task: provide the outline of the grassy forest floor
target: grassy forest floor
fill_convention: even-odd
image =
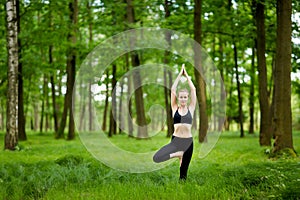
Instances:
[[[195,142],[193,158],[191,162],[187,182],[178,181],[179,171],[179,164],[178,159],[163,169],[151,172],[135,174],[123,172],[109,168],[94,159],[82,144],[79,138],[73,141],[55,140],[52,134],[40,134],[32,132],[28,134],[28,141],[20,142],[20,150],[15,152],[5,151],[0,151],[0,199],[6,200],[15,199],[56,199],[72,200],[77,199],[155,199],[300,199],[300,132],[294,132],[294,148],[298,153],[298,158],[287,158],[284,154],[281,158],[270,159],[267,154],[271,147],[260,147],[258,141],[258,135],[248,135],[244,138],[239,138],[239,134],[234,132],[224,132],[213,150],[204,158],[200,159],[197,155],[200,145]],[[127,141],[133,144],[131,148],[141,148],[153,145],[157,146],[168,143],[170,139],[166,138],[162,135],[150,140],[136,140],[123,135],[113,137],[112,141],[116,143]],[[0,138],[5,139],[2,131]],[[0,148],[3,149],[3,141]]]

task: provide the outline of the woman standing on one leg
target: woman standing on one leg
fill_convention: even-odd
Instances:
[[[185,180],[187,177],[187,173],[190,161],[192,156],[193,150],[193,142],[191,130],[193,118],[193,114],[195,109],[196,103],[196,90],[183,65],[181,70],[179,74],[173,84],[171,90],[171,104],[173,116],[174,127],[174,131],[171,142],[165,146],[160,149],[153,157],[154,162],[161,162],[177,157],[180,159],[180,179]],[[176,96],[176,90],[181,76],[185,76],[188,82],[190,89],[190,104],[188,105],[189,94],[187,89],[183,89],[178,91],[178,95]],[[176,102],[176,97],[178,98]]]

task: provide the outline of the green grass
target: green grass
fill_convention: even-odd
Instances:
[[[195,143],[194,153],[189,170],[188,179],[185,183],[178,180],[179,172],[179,164],[177,160],[161,170],[145,173],[131,173],[123,172],[109,168],[93,158],[78,138],[74,141],[54,140],[52,134],[41,135],[33,133],[28,133],[28,141],[20,142],[21,151],[4,151],[0,151],[0,199],[8,200],[13,199],[61,199],[65,200],[70,199],[145,199],[300,199],[300,158],[289,159],[285,157],[275,160],[269,159],[266,153],[269,149],[265,147],[260,147],[258,143],[258,136],[252,136],[248,135],[244,138],[239,138],[239,133],[229,132],[224,132],[213,150],[203,160],[198,157],[200,145]],[[110,139],[115,145],[133,152],[143,152],[149,150],[155,150],[162,145],[170,141],[162,135],[147,140],[129,139],[125,134]],[[300,153],[300,132],[294,132],[294,146],[297,152]],[[4,134],[0,133],[0,137],[4,139]],[[3,142],[0,147],[3,149]]]

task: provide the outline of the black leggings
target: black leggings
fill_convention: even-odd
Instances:
[[[153,157],[153,161],[157,163],[165,161],[170,159],[170,154],[180,151],[184,152],[181,165],[180,168],[180,179],[181,179],[185,180],[187,177],[187,173],[188,169],[191,159],[193,151],[193,141],[192,137],[188,138],[182,138],[174,136],[172,136],[172,138],[171,142],[160,149]]]

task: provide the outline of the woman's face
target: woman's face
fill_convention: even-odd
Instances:
[[[178,99],[179,103],[181,106],[185,106],[187,104],[188,100],[188,93],[183,91],[184,92],[179,92],[178,95]]]

